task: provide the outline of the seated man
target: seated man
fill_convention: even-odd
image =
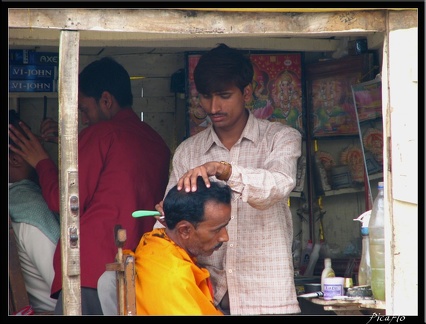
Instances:
[[[197,256],[208,256],[221,247],[229,239],[226,227],[231,219],[231,191],[229,186],[213,181],[208,189],[200,176],[197,182],[198,191],[192,192],[179,191],[176,186],[169,191],[164,200],[165,228],[157,228],[150,232],[144,234],[135,252],[136,284],[135,282],[137,315],[222,315],[222,312],[215,307],[213,301],[213,291],[210,283],[208,270],[197,265]],[[117,303],[114,271],[106,271],[98,281],[98,291],[104,315],[117,314]]]
[[[54,275],[53,262],[53,257],[60,234],[59,215],[52,212],[48,207],[43,197],[38,182],[36,170],[19,155],[9,150],[9,212],[16,239],[21,266],[30,303],[36,313],[53,312],[57,301],[49,296]],[[19,125],[20,119],[15,110],[9,110],[9,121],[20,133],[25,134]],[[10,138],[9,143],[14,144]]]

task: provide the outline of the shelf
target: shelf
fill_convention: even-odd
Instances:
[[[350,188],[346,188],[338,189],[334,190],[324,191],[324,196],[332,196],[339,195],[356,193],[363,192],[364,190],[364,188],[358,188],[348,187]]]
[[[48,98],[57,98],[58,96],[58,92],[9,92],[9,98],[42,98],[45,96]]]
[[[365,188],[363,186],[358,188],[351,187],[333,190],[324,191],[324,196],[332,196],[345,194],[349,194],[363,192],[365,191]],[[369,180],[378,180],[383,179],[383,173],[374,173],[376,174],[369,175]]]
[[[383,179],[383,173],[376,173],[368,176],[370,181],[373,180],[378,180]]]
[[[324,191],[324,196],[333,196],[337,195],[350,194],[364,192],[365,188],[363,186],[358,188],[351,187],[333,190]],[[379,180],[379,181],[383,179],[383,173],[376,173],[368,176],[370,181],[375,180]],[[291,198],[302,198],[302,196],[303,192],[299,192],[293,191],[289,194]]]
[[[313,298],[309,300],[315,304],[322,305],[326,311],[332,311],[339,315],[362,315],[361,311],[364,309],[386,310],[386,305],[384,301],[382,301],[371,299],[345,300],[333,300],[327,301],[322,298]]]
[[[297,198],[302,198],[302,196],[303,192],[297,192],[293,191],[290,193],[290,197]]]

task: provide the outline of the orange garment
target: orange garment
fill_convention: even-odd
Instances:
[[[144,234],[135,252],[136,278],[135,282],[137,315],[224,315],[214,306],[212,293],[209,288],[209,279],[210,275],[207,269],[201,268],[196,264],[196,259],[190,257],[186,251],[169,239],[164,228],[158,228]]]

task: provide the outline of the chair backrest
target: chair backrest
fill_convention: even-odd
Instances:
[[[8,258],[9,267],[9,314],[13,314],[23,309],[29,305],[29,300],[26,288],[23,274],[19,257],[16,238],[13,229],[11,221],[9,215],[9,260]]]
[[[135,261],[134,256],[124,253],[122,249],[126,241],[126,230],[121,228],[121,225],[116,225],[115,230],[115,241],[118,251],[115,263],[110,263],[106,265],[106,270],[116,272],[117,286],[117,306],[118,315],[136,315],[136,304],[135,281]]]

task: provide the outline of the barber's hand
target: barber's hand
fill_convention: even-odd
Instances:
[[[197,177],[200,176],[203,178],[205,183],[207,187],[210,187],[210,183],[209,176],[218,176],[224,172],[225,166],[219,162],[215,161],[210,161],[212,162],[207,162],[199,166],[189,170],[179,179],[177,185],[177,189],[180,190],[184,188],[186,192],[193,192],[197,190]]]
[[[12,125],[9,124],[9,136],[13,141],[17,145],[9,145],[10,150],[19,155],[33,167],[35,168],[38,163],[42,160],[49,158],[49,155],[44,148],[36,135],[32,133],[28,126],[27,126],[22,122],[18,123],[28,137],[26,137],[17,129]]]
[[[40,126],[40,134],[44,141],[49,142],[58,143],[58,122],[57,122],[50,118],[46,118],[48,119],[43,120]]]
[[[155,205],[155,209],[159,212],[160,212],[162,216],[164,216],[163,203],[163,201],[160,201],[159,203]],[[164,218],[161,218],[161,216],[154,216],[157,221],[159,221],[162,225],[166,227],[166,223]]]

